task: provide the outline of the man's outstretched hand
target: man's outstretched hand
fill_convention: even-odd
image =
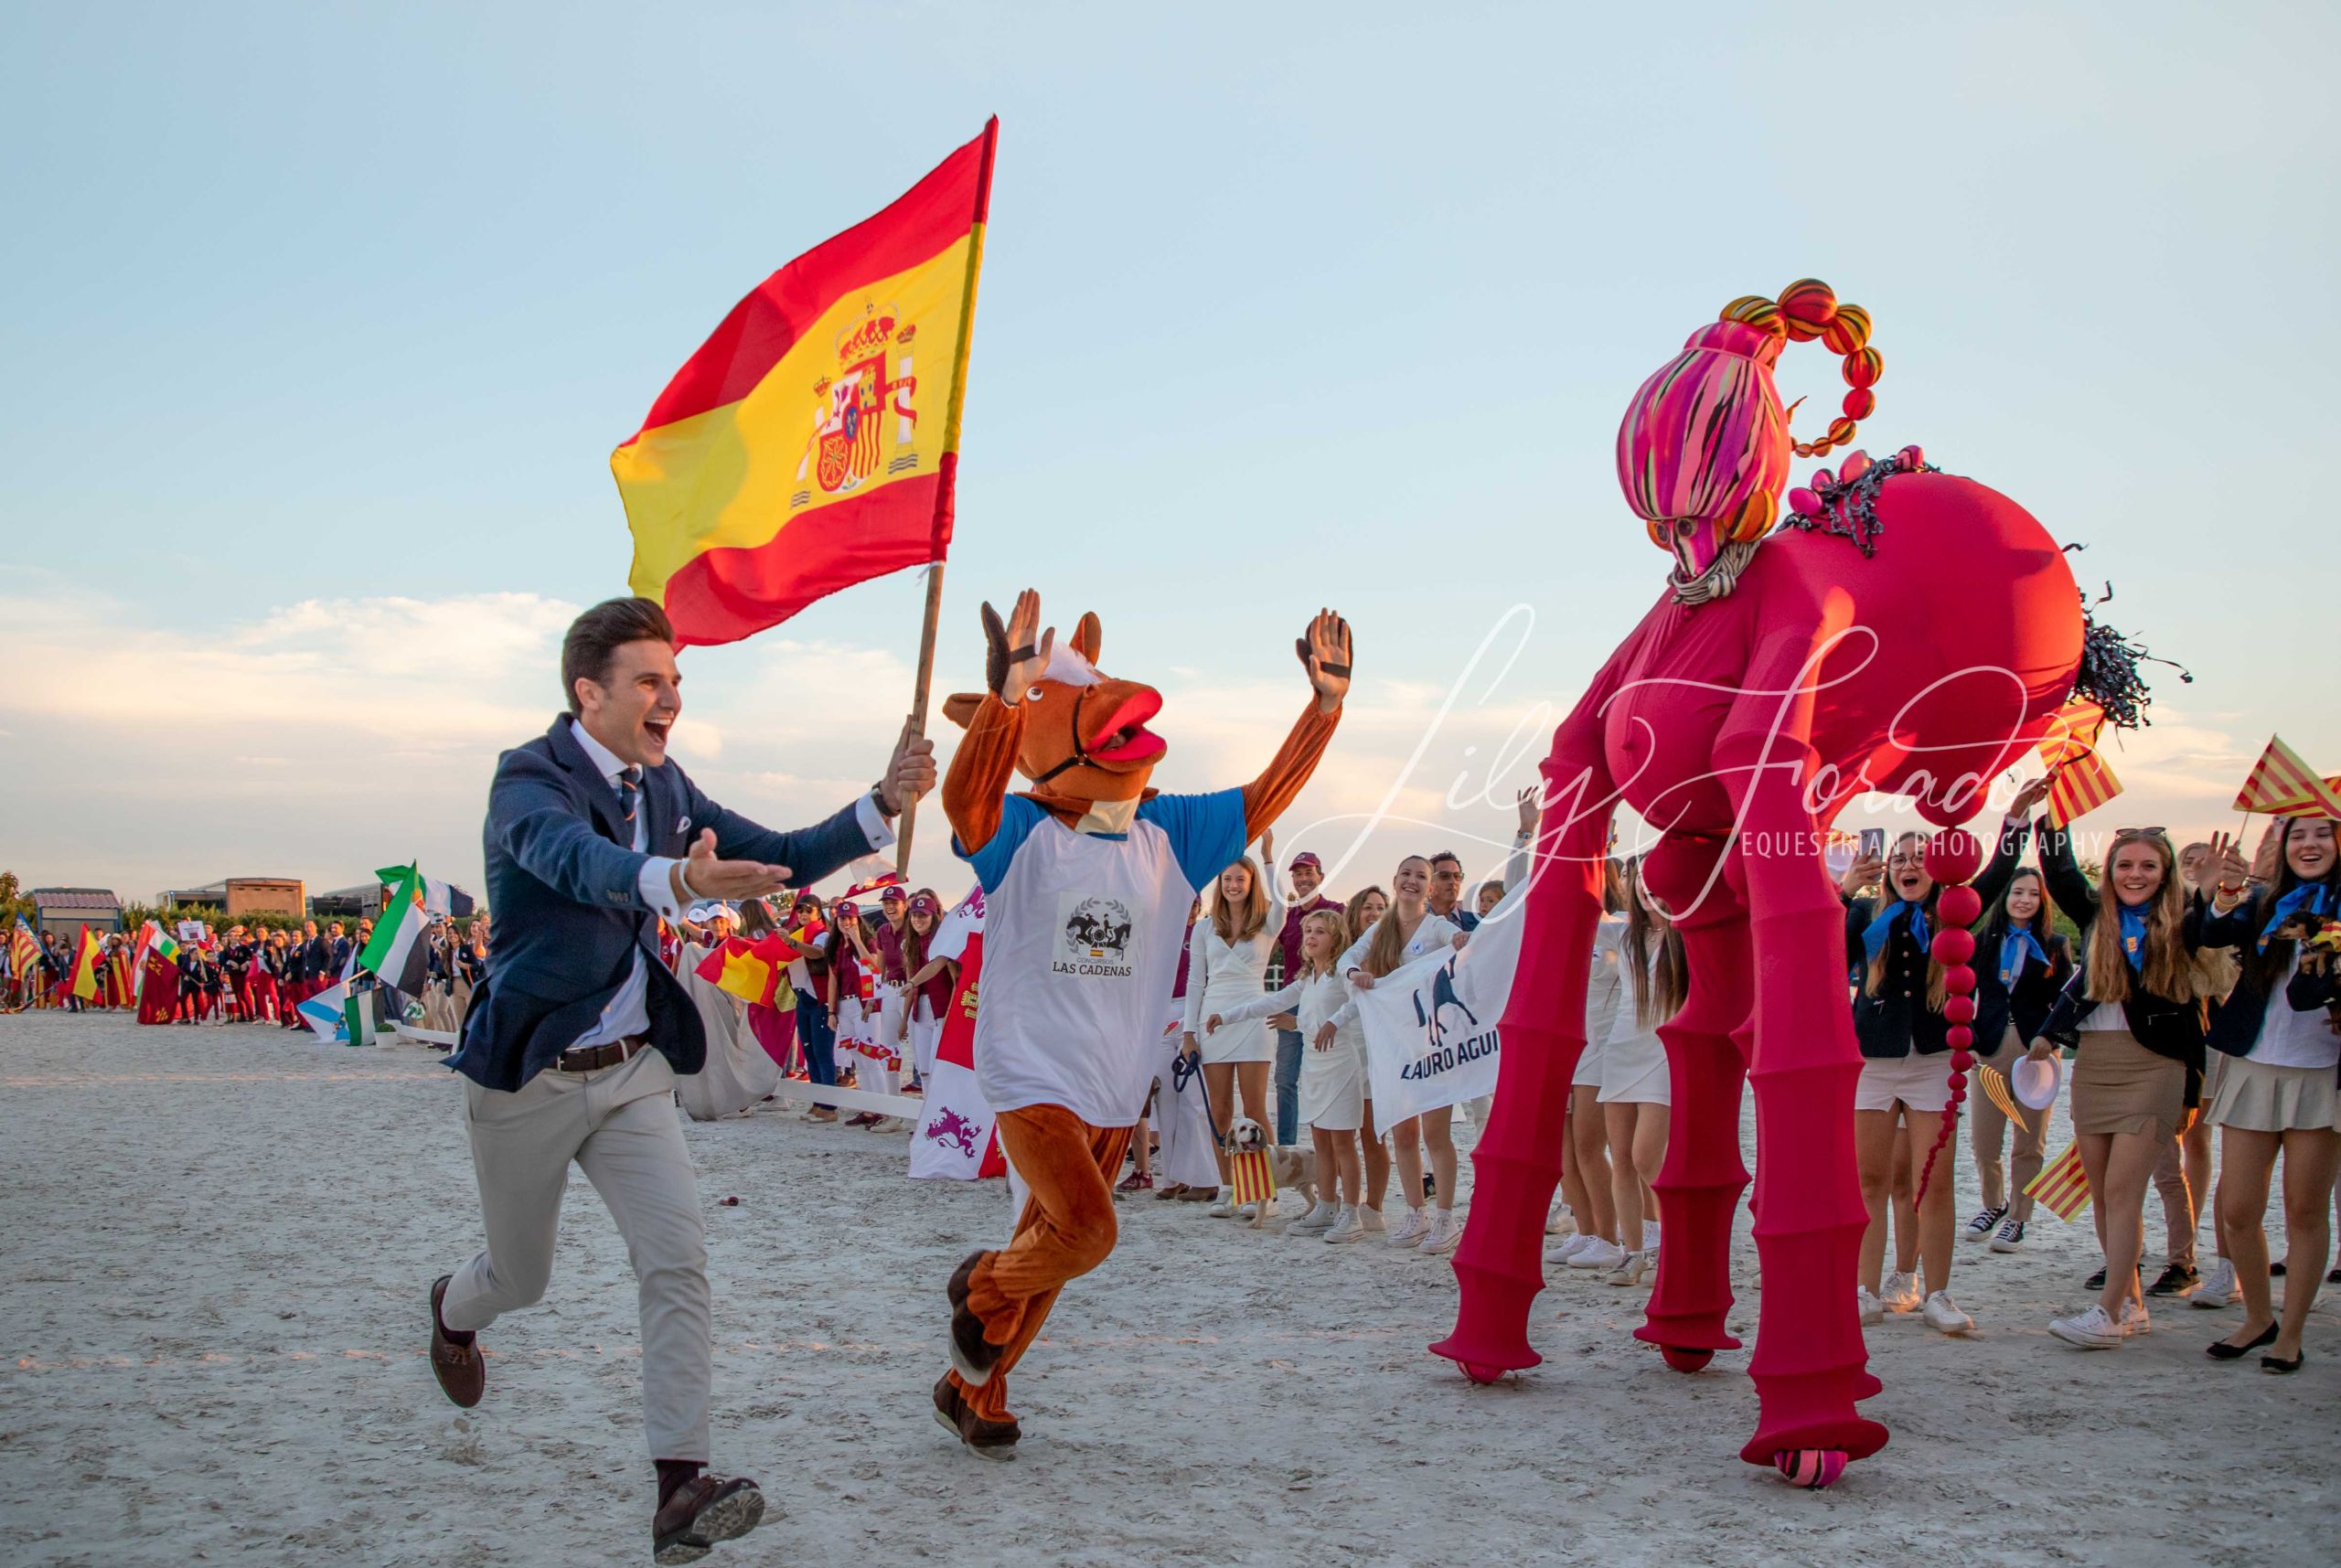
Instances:
[[[932,741],[914,729],[913,720],[907,718],[880,788],[880,806],[890,816],[899,816],[903,809],[933,789],[938,778]]]
[[[687,860],[677,867],[683,903],[712,899],[729,901],[760,897],[781,891],[787,883],[790,868],[757,862],[717,859],[716,836],[711,828],[703,828],[690,848]]]

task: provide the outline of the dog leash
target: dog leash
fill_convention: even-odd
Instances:
[[[1207,1124],[1212,1130],[1215,1146],[1224,1153],[1227,1147],[1225,1139],[1219,1130],[1215,1115],[1213,1112],[1207,1085],[1201,1070],[1203,1065],[1199,1053],[1191,1054],[1182,1051],[1175,1058],[1172,1073],[1174,1093],[1183,1093],[1189,1083],[1192,1083],[1202,1095],[1206,1113]]]

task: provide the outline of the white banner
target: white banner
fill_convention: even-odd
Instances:
[[[1500,1044],[1497,1025],[1506,1005],[1519,956],[1525,886],[1511,891],[1471,935],[1463,950],[1443,949],[1400,967],[1368,989],[1354,992],[1368,1049],[1369,1080],[1376,1125],[1386,1128],[1427,1111],[1492,1095],[1497,1083]]]
[[[974,1180],[983,1173],[986,1154],[992,1142],[994,1115],[981,1094],[973,1070],[939,1060],[925,1081],[925,1102],[917,1113],[909,1152],[909,1177],[915,1179]]]

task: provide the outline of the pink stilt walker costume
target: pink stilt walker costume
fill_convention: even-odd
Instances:
[[[1630,506],[1675,561],[1665,590],[1597,677],[1554,738],[1517,982],[1503,1020],[1501,1078],[1491,1121],[1473,1154],[1477,1192],[1455,1264],[1461,1292],[1455,1331],[1434,1348],[1481,1381],[1540,1361],[1525,1337],[1574,1067],[1584,1044],[1585,999],[1610,818],[1622,799],[1660,836],[1643,866],[1647,886],[1673,911],[1690,960],[1688,1001],[1659,1031],[1668,1055],[1675,1129],[1658,1180],[1667,1239],[1641,1338],[1686,1372],[1738,1344],[1726,1330],[1731,1219],[1747,1181],[1737,1138],[1743,1076],[1755,1083],[1759,1157],[1752,1208],[1764,1285],[1751,1373],[1760,1398],[1760,1421],[1740,1455],[1807,1486],[1826,1484],[1887,1439],[1855,1405],[1882,1386],[1867,1371],[1855,1299],[1856,1253],[1865,1221],[1854,1153],[1853,1096],[1860,1062],[1847,1004],[1842,910],[1822,862],[1823,841],[1844,804],[1866,791],[1915,795],[1926,818],[1947,827],[1975,815],[1989,782],[2037,741],[2083,672],[2134,716],[2136,650],[2086,619],[2060,548],[2020,506],[1981,485],[1929,467],[1914,446],[1879,464],[1854,452],[1780,501],[1792,458],[1843,448],[1872,411],[1880,367],[1867,313],[1804,279],[1778,297],[1737,299],[1636,393],[1617,438],[1619,478]],[[1782,347],[1818,337],[1840,357],[1849,392],[1823,440],[1794,443],[1771,375]]]

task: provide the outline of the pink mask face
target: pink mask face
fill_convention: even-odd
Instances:
[[[1780,336],[1739,322],[1717,321],[1694,331],[1676,357],[1645,381],[1630,403],[1619,430],[1616,451],[1620,486],[1631,509],[1643,519],[1654,541],[1675,556],[1683,579],[1694,579],[1711,567],[1733,537],[1758,538],[1775,516],[1775,501],[1788,480],[1791,444],[1787,421],[1772,380],[1772,367],[1784,345]]]

